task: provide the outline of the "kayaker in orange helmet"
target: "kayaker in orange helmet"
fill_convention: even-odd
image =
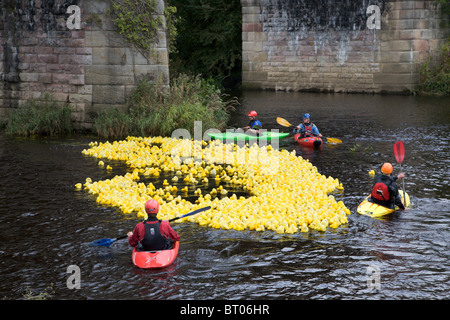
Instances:
[[[247,133],[257,133],[261,132],[259,131],[262,127],[262,125],[260,121],[256,119],[257,115],[257,112],[253,110],[248,113],[249,123],[248,125],[242,128]]]
[[[313,136],[322,137],[316,125],[311,122],[311,117],[309,113],[305,113],[302,117],[302,123],[295,127],[294,132],[297,133],[301,133],[301,138]]]
[[[130,246],[134,247],[138,246],[138,250],[147,251],[166,250],[171,249],[174,241],[179,241],[180,237],[177,232],[173,230],[168,221],[161,221],[157,219],[157,214],[159,211],[159,204],[155,199],[150,199],[145,204],[145,210],[148,216],[147,220],[144,221],[137,224],[132,232],[130,231],[127,235]]]
[[[381,168],[381,172],[382,174],[375,177],[371,195],[368,200],[369,201],[391,209],[395,208],[397,206],[404,211],[405,207],[401,201],[401,197],[398,191],[398,187],[396,183],[396,179],[401,179],[405,177],[404,173],[399,173],[396,177],[392,177],[393,167],[391,163],[384,163]]]

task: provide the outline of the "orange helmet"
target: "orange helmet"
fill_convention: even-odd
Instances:
[[[251,116],[256,117],[257,116],[257,112],[253,110],[249,112],[248,115],[249,116]]]
[[[384,174],[391,174],[393,171],[393,167],[391,163],[384,163],[381,168],[381,172]]]
[[[159,205],[158,201],[157,201],[153,199],[149,199],[145,204],[145,210],[147,214],[157,214],[159,210]]]

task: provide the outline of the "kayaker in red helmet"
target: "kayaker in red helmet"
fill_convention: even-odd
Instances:
[[[253,110],[248,113],[249,120],[250,120],[248,125],[247,126],[242,128],[247,133],[259,133],[261,128],[262,128],[262,125],[260,121],[256,119],[257,113],[257,112]]]
[[[137,224],[132,232],[128,232],[128,239],[130,246],[134,247],[138,246],[138,249],[144,251],[151,251],[171,249],[174,241],[179,241],[180,237],[177,232],[173,230],[168,221],[161,221],[157,219],[157,214],[159,211],[159,204],[155,199],[150,199],[145,204],[145,210],[148,216],[147,220],[144,221]]]
[[[381,168],[381,172],[382,174],[375,177],[371,195],[368,200],[370,202],[375,203],[388,208],[392,209],[396,206],[403,210],[406,209],[401,201],[401,197],[398,191],[398,187],[396,183],[396,179],[401,179],[405,177],[404,173],[401,173],[395,177],[392,177],[393,167],[391,163],[384,163]]]
[[[303,123],[299,124],[294,130],[294,132],[298,133],[302,133],[301,134],[300,138],[313,136],[322,137],[316,125],[311,122],[311,117],[309,113],[305,113],[302,117],[302,119]]]

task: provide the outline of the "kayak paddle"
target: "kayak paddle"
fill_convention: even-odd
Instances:
[[[114,239],[108,238],[96,240],[90,243],[90,246],[101,246],[110,247],[115,241],[127,238],[129,236],[125,235]],[[170,222],[190,216],[210,209],[212,207],[208,206],[203,208],[202,208],[183,215],[178,217],[173,218],[167,221],[169,221]]]
[[[280,117],[277,117],[277,123],[281,125],[281,126],[288,127],[296,128],[296,126],[295,126],[290,123],[285,119]],[[327,137],[327,142],[334,144],[342,143],[342,140],[335,138],[331,138]]]
[[[116,241],[122,239],[127,238],[127,235],[123,236],[113,239],[108,238],[96,240],[90,243],[89,245],[92,246],[102,246],[109,247]]]
[[[405,153],[405,151],[404,146],[402,141],[399,141],[394,144],[393,148],[396,160],[400,165],[400,171],[402,171],[402,169],[401,165],[404,159]],[[406,206],[406,199],[405,182],[403,178],[402,180],[404,197],[405,199],[405,208]]]

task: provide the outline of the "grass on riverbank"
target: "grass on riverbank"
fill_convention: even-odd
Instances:
[[[72,110],[69,104],[63,104],[54,100],[53,96],[47,93],[40,97],[27,100],[25,105],[11,111],[9,115],[5,128],[6,133],[18,136],[24,136],[39,135],[46,136],[63,135],[72,133],[74,129],[71,119],[71,114]]]
[[[92,115],[94,119],[93,132],[106,139],[118,139],[130,136],[170,136],[175,129],[187,129],[193,137],[194,121],[200,121],[208,128],[225,129],[231,112],[237,102],[235,99],[225,100],[225,95],[210,81],[194,76],[181,75],[172,81],[169,89],[159,83],[155,84],[143,79],[133,91],[124,108],[111,108],[100,111]],[[75,131],[71,119],[71,105],[57,102],[49,93],[45,93],[36,99],[30,99],[22,106],[11,111],[7,123],[1,125],[8,134],[19,136],[30,136],[34,135],[49,136],[70,134]]]
[[[93,128],[98,135],[103,138],[116,139],[128,136],[170,136],[175,129],[186,129],[193,135],[194,121],[201,121],[210,128],[224,129],[230,117],[230,112],[234,107],[235,100],[225,101],[224,96],[212,83],[197,76],[181,75],[172,81],[169,89],[160,84],[151,83],[147,80],[143,79],[134,90],[127,102],[126,108],[101,111],[94,116],[95,120]]]

